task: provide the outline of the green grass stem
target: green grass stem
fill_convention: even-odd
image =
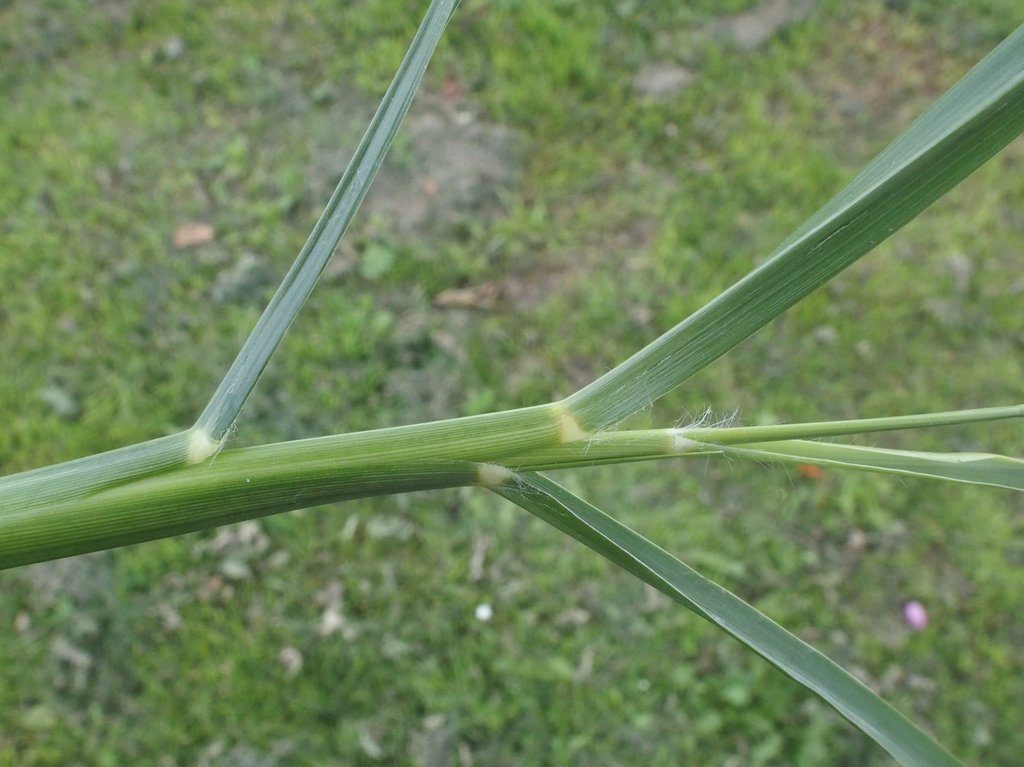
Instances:
[[[62,463],[31,470],[0,478],[0,519],[15,510],[25,510],[86,496],[104,488],[132,481],[141,477],[187,465],[194,454],[195,434],[188,431]]]
[[[984,421],[1022,416],[1021,406],[845,421],[753,427],[691,428],[608,432],[594,435],[578,434],[559,404],[554,404],[494,414],[224,451],[202,464],[187,460],[191,434],[185,433],[90,458],[7,477],[0,484],[0,568],[65,556],[226,524],[250,516],[258,516],[333,501],[453,486],[491,483],[479,475],[480,464],[535,471],[723,452],[763,460],[798,461],[920,475],[1024,489],[1024,462],[998,456],[972,454],[965,456],[860,448],[792,439]]]
[[[48,503],[14,503],[0,493],[0,569],[203,529],[244,519],[334,501],[444,487],[489,483],[492,479],[478,467],[500,457],[562,441],[564,427],[558,407],[550,405],[472,417],[224,451],[203,464],[189,465],[105,486],[90,494],[58,495]],[[4,481],[16,488],[19,474]],[[60,467],[53,467],[51,474],[60,475]]]
[[[549,445],[526,454],[506,457],[502,463],[515,470],[550,470],[699,454],[722,453],[727,445],[736,447],[735,455],[741,454],[739,448],[770,451],[775,443],[789,442],[794,451],[799,444],[817,444],[835,446],[831,443],[804,443],[799,441],[889,431],[995,421],[1024,416],[1024,406],[1018,405],[891,417],[759,426],[724,427],[707,427],[693,426],[665,429],[608,431],[567,443]],[[809,463],[813,451],[805,451]],[[785,460],[782,452],[778,452],[777,460]],[[912,453],[920,457],[926,453]]]

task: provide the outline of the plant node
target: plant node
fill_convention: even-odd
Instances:
[[[189,464],[196,464],[201,463],[216,454],[221,448],[224,443],[213,440],[206,431],[198,428],[193,428],[190,433],[187,455],[187,460]]]

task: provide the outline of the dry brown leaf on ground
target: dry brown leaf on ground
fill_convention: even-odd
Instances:
[[[492,309],[496,307],[501,291],[500,287],[492,282],[487,282],[477,285],[446,289],[433,298],[435,306],[443,308],[472,309]]]
[[[200,222],[185,222],[176,227],[173,234],[172,243],[175,248],[184,248],[197,246],[211,241],[214,237],[215,231],[212,225]]]

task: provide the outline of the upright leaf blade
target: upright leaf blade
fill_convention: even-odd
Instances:
[[[413,99],[430,58],[459,0],[433,0],[394,78],[367,129],[347,169],[301,251],[195,425],[196,429],[206,434],[216,443],[223,439],[286,331],[313,289],[369,188]]]
[[[905,767],[954,767],[962,764],[910,721],[839,666],[727,590],[710,581],[639,534],[610,517],[557,484],[537,473],[518,474],[509,482],[491,489],[526,509],[725,630],[795,680],[822,697]]]
[[[26,510],[85,497],[101,489],[127,483],[162,472],[200,462],[215,453],[272,354],[317,281],[362,200],[391,143],[417,89],[430,57],[459,0],[433,0],[403,61],[340,182],[296,260],[192,430],[9,477],[0,478],[0,513]]]
[[[1022,26],[966,75],[844,189],[775,250],[767,261],[704,307],[608,373],[568,398],[566,402],[582,429],[598,432],[639,411],[721,356],[851,264],[911,220],[1024,130],[1024,30]]]

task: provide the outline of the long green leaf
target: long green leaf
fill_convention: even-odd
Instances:
[[[341,180],[295,261],[198,420],[195,427],[218,443],[223,439],[291,323],[312,291],[368,190],[414,97],[427,65],[458,0],[433,0],[410,47]]]
[[[831,467],[918,476],[1024,491],[1024,460],[994,454],[980,453],[943,453],[901,450],[823,442],[793,440],[764,443],[754,443],[721,447],[722,453],[760,460],[806,463]]]
[[[717,625],[811,691],[819,695],[906,767],[951,767],[961,763],[907,719],[842,668],[730,592],[707,579],[653,543],[545,477],[525,472],[491,489],[529,511]]]
[[[644,408],[725,353],[875,247],[926,208],[1024,130],[1024,26],[1010,36],[954,86],[858,176],[772,253],[768,260],[707,305],[605,375],[565,400],[583,431],[600,431]]]

